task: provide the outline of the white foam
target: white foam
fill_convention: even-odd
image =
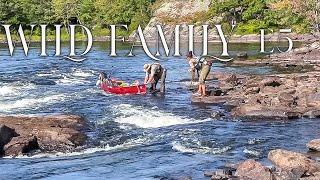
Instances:
[[[63,79],[60,79],[56,81],[57,84],[70,85],[77,85],[86,84],[90,83],[90,81],[82,79],[72,78],[71,78],[64,76]]]
[[[133,140],[119,145],[113,146],[109,146],[108,144],[102,147],[99,147],[89,148],[79,151],[63,153],[62,152],[50,153],[42,153],[30,156],[25,155],[21,155],[14,157],[15,158],[19,158],[23,159],[30,158],[43,158],[48,157],[50,158],[63,157],[78,156],[90,154],[101,152],[105,152],[121,150],[129,149],[136,146],[141,145],[149,141],[145,138],[140,138]],[[3,158],[13,158],[12,156],[7,156]]]
[[[209,119],[203,120],[196,120],[178,116],[171,113],[166,112],[159,110],[155,108],[146,108],[139,106],[134,106],[127,104],[123,104],[119,105],[116,105],[112,107],[113,111],[116,112],[116,116],[115,121],[122,124],[130,124],[135,125],[142,128],[154,128],[170,126],[181,124],[187,124],[198,123],[206,121],[210,120]]]
[[[246,148],[243,150],[244,153],[256,156],[259,156],[260,154],[261,153],[255,150],[250,150]]]
[[[78,77],[85,77],[83,78],[88,77],[94,76],[93,72],[85,72],[81,70],[77,70],[73,72],[72,75]]]
[[[45,77],[53,75],[54,74],[46,73],[40,73],[36,75],[39,77]]]
[[[1,104],[0,109],[1,110],[5,111],[9,111],[15,109],[27,108],[34,107],[38,106],[42,104],[48,104],[60,101],[64,99],[65,99],[66,96],[64,95],[54,95],[50,96],[44,97],[31,98],[27,98],[18,100],[14,102],[10,102],[5,104]]]
[[[3,98],[7,100],[8,98],[13,97],[20,96],[26,93],[27,93],[27,91],[35,88],[35,86],[34,84],[20,85],[15,84],[11,85],[5,85],[0,87],[0,96],[2,100]]]
[[[16,91],[15,88],[14,88],[11,86],[3,86],[1,87],[0,88],[0,96],[3,96],[15,94]]]
[[[172,145],[172,149],[180,152],[187,153],[193,153],[210,154],[220,154],[226,152],[232,148],[229,146],[224,147],[220,148],[211,148],[202,146],[188,147],[179,142],[175,141],[171,143]]]

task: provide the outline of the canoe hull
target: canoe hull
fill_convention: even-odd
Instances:
[[[146,94],[147,90],[147,89],[146,85],[129,86],[125,87],[117,86],[109,86],[105,84],[102,84],[101,87],[101,89],[108,93],[122,95],[128,95],[143,94],[141,95]]]

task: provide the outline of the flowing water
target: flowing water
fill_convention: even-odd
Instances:
[[[53,57],[55,47],[51,45],[48,48],[49,57],[39,57],[39,46],[31,47],[28,57],[25,57],[21,48],[16,50],[13,57],[8,56],[8,50],[4,44],[0,48],[0,113],[6,115],[31,115],[65,113],[81,115],[91,122],[91,129],[86,134],[91,138],[87,146],[79,152],[67,153],[40,154],[29,157],[7,158],[0,159],[0,179],[27,179],[34,178],[57,179],[153,179],[190,176],[196,179],[204,179],[203,171],[218,168],[229,162],[236,162],[249,158],[254,158],[267,164],[266,157],[268,151],[275,148],[283,148],[305,152],[305,144],[308,140],[318,137],[320,125],[317,119],[311,120],[303,119],[292,121],[250,121],[227,118],[223,120],[209,118],[211,110],[224,110],[218,106],[202,106],[191,104],[190,99],[191,93],[187,87],[189,75],[187,64],[183,57],[172,57],[164,59],[163,64],[168,70],[167,83],[167,92],[165,96],[150,95],[140,96],[117,96],[104,93],[95,86],[98,74],[102,71],[107,72],[118,78],[131,82],[137,79],[143,80],[144,74],[142,70],[143,64],[152,61],[139,49],[135,50],[136,56],[129,58],[124,55],[130,51],[130,45],[118,45],[119,56],[115,58],[108,57],[109,49],[108,43],[95,43],[93,49],[87,56],[87,60],[81,63],[72,62],[61,57]],[[211,71],[258,74],[275,73],[272,69],[264,67],[230,67],[221,63],[216,63]],[[249,55],[256,55],[260,48],[254,44],[235,44],[230,46],[232,55],[239,51],[248,51]],[[210,45],[209,52],[220,52],[216,45]],[[64,54],[68,51],[68,47],[66,43],[63,47]],[[79,47],[85,47],[81,42]]]

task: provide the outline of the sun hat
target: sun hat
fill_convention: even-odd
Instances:
[[[143,68],[145,70],[143,71],[148,71],[151,66],[150,64],[145,64]]]

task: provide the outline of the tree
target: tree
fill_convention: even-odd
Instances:
[[[79,10],[80,0],[53,0],[53,8],[55,13],[55,17],[57,21],[62,23],[65,27],[68,27],[71,18],[74,17],[79,17]]]

